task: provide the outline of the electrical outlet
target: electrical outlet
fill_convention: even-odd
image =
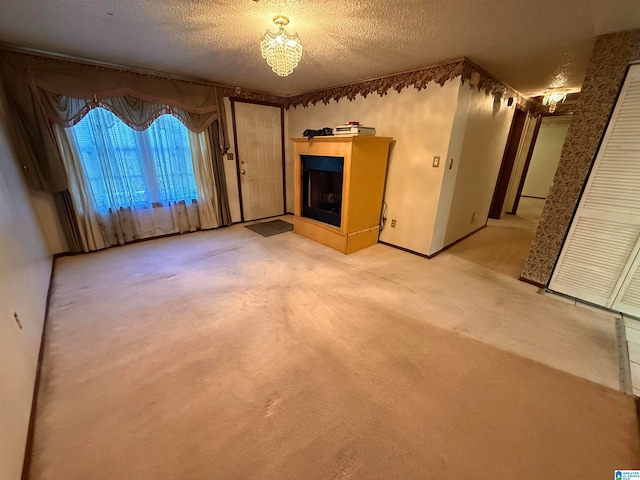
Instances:
[[[396,227],[396,221],[397,220],[393,219],[391,221],[391,227],[394,228]]]
[[[231,161],[234,160],[234,154],[232,153],[227,153],[227,159]]]
[[[23,327],[18,315],[17,312],[14,312],[14,318],[19,328],[22,330]]]
[[[434,156],[432,166],[436,168],[439,167],[440,160],[440,156]]]

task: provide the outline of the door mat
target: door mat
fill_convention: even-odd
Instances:
[[[279,234],[290,231],[293,231],[293,226],[291,223],[283,221],[278,219],[279,220],[274,220],[255,224],[247,225],[245,227],[265,237],[267,237]]]

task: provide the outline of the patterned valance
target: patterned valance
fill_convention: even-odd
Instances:
[[[68,60],[0,50],[0,74],[6,94],[8,111],[12,118],[9,129],[12,142],[26,178],[32,189],[53,192],[63,191],[68,187],[60,152],[53,131],[53,124],[69,127],[77,123],[92,108],[103,107],[113,112],[132,128],[139,130],[147,128],[160,114],[172,114],[185,124],[187,128],[196,133],[204,131],[217,119],[220,123],[220,144],[225,152],[229,145],[222,99],[217,87],[211,84],[166,78]]]
[[[173,114],[193,132],[201,132],[210,126],[215,119],[220,120],[220,144],[225,152],[229,145],[222,99],[225,96],[280,105],[285,108],[335,101],[345,98],[352,102],[358,95],[365,97],[371,94],[386,95],[389,90],[399,91],[411,87],[422,90],[432,83],[443,85],[448,81],[461,78],[462,83],[491,95],[512,98],[527,110],[532,110],[536,104],[464,57],[415,70],[392,74],[351,84],[338,86],[289,97],[280,97],[245,89],[185,80],[181,80],[69,60],[0,50],[0,72],[7,95],[7,105],[14,119],[9,130],[27,180],[33,189],[57,192],[68,188],[51,125],[73,126],[92,108],[103,107],[113,112],[132,128],[139,130],[147,128],[160,114]]]

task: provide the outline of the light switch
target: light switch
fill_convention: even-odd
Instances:
[[[436,168],[439,167],[440,160],[440,156],[434,156],[432,166]]]

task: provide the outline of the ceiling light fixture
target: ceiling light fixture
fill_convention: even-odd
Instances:
[[[544,106],[549,105],[549,113],[554,113],[556,109],[557,104],[565,101],[568,91],[567,89],[553,88],[555,89],[550,89],[543,92],[544,96],[542,102]]]
[[[302,46],[298,34],[291,35],[283,28],[289,23],[289,19],[285,16],[279,15],[273,18],[274,23],[280,27],[277,33],[272,33],[268,29],[261,39],[260,45],[262,56],[277,75],[284,77],[292,73],[293,69],[297,67],[302,55]]]

